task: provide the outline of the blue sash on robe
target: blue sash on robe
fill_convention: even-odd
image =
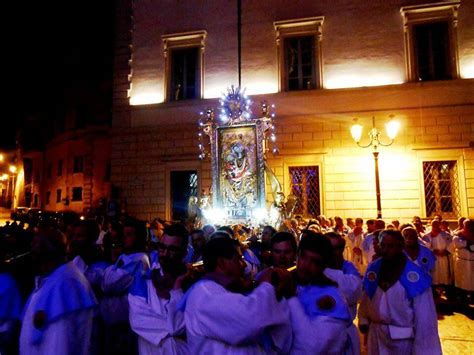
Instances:
[[[33,319],[38,312],[44,313],[44,324],[40,328],[34,326],[32,336],[32,343],[37,344],[41,343],[44,331],[47,329],[48,325],[71,313],[81,310],[93,308],[97,307],[97,301],[88,281],[77,268],[69,263],[66,263],[54,270],[47,278],[39,289],[33,292],[41,292],[34,309],[33,313]],[[31,298],[31,295],[25,306],[22,317],[23,318],[26,311],[28,309]]]
[[[434,268],[436,260],[436,258],[433,253],[430,249],[424,246],[420,245],[420,251],[417,260],[421,268],[425,270],[429,274]]]
[[[140,297],[145,298],[146,301],[148,301],[148,290],[147,281],[152,279],[151,278],[152,273],[153,269],[148,269],[143,275],[139,275],[135,277],[134,281],[129,290],[129,292],[131,295]]]
[[[114,266],[117,269],[121,269],[135,276],[141,273],[144,269],[148,269],[149,264],[149,260],[148,256],[144,253],[136,253],[128,255],[124,254],[120,256]]]
[[[342,272],[347,275],[348,274],[357,276],[361,278],[362,277],[357,269],[353,263],[349,261],[345,260],[344,261],[342,267]]]
[[[432,278],[417,265],[407,258],[406,264],[399,280],[407,293],[408,297],[412,299],[421,294],[427,289],[431,287]],[[382,262],[382,258],[380,258],[370,264],[369,265],[363,281],[363,286],[365,291],[371,299],[373,297],[378,286],[378,280],[380,269]]]
[[[17,320],[21,319],[21,295],[18,289],[16,282],[12,276],[8,273],[1,272],[0,275],[0,321],[4,321]]]
[[[154,250],[149,253],[150,266],[151,265],[155,264],[159,262],[159,256],[158,251]]]
[[[298,298],[301,303],[306,314],[311,318],[319,316],[326,316],[352,322],[352,320],[348,306],[337,287],[333,286],[321,286],[309,285],[311,286],[302,287],[298,293]],[[330,299],[333,303],[331,307],[322,307],[321,301],[325,299]]]

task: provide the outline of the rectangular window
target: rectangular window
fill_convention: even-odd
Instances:
[[[400,11],[403,18],[404,28],[405,55],[408,80],[413,82],[420,81],[448,80],[457,78],[459,74],[457,40],[457,20],[460,2],[435,2],[437,3],[413,5],[401,7]]]
[[[200,73],[199,60],[199,47],[192,47],[194,48],[176,49],[171,50],[171,78],[169,90],[169,95],[170,101],[174,101],[199,98],[200,94],[199,71]]]
[[[45,204],[47,205],[51,204],[50,203],[51,192],[49,191],[46,192],[45,200]]]
[[[447,20],[442,22],[438,22],[414,25],[413,30],[416,62],[417,66],[418,81],[445,80],[452,79],[452,69],[450,48],[449,35],[449,29]]]
[[[73,173],[82,173],[83,171],[83,157],[81,156],[78,156],[74,157],[74,166]]]
[[[189,217],[188,212],[189,199],[193,196],[198,197],[198,178],[197,171],[193,170],[191,171],[173,171],[170,173],[171,189],[172,215],[172,219],[178,221],[183,221]]]
[[[57,171],[57,176],[62,176],[63,164],[63,160],[59,160],[58,162]]]
[[[56,194],[56,203],[60,203],[62,199],[62,193],[61,189],[57,189]]]
[[[33,206],[36,207],[38,207],[39,201],[39,196],[38,194],[34,194]]]
[[[314,36],[305,36],[303,37],[295,37],[285,38],[284,43],[285,59],[286,81],[286,87],[288,91],[315,89],[316,87],[316,78],[314,50],[314,45],[315,41]]]
[[[72,201],[82,201],[82,191],[83,191],[82,187],[73,187],[72,192]]]
[[[457,161],[427,161],[423,163],[424,191],[425,195],[426,217],[432,217],[439,214],[444,218],[458,218],[460,215],[460,201],[458,183]]]
[[[287,20],[274,22],[278,55],[279,79],[279,87],[280,91],[310,90],[319,88],[323,86],[322,79],[322,29],[324,17],[315,17]]]
[[[290,185],[291,194],[295,196],[297,202],[294,211],[295,214],[299,214],[305,217],[316,217],[321,214],[320,195],[319,170],[319,166],[298,166],[296,167],[289,167]]]

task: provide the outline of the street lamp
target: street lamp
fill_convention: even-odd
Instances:
[[[378,146],[390,146],[394,141],[400,126],[399,122],[395,120],[393,115],[389,115],[390,119],[386,126],[386,133],[389,139],[389,143],[383,143],[380,139],[381,131],[375,127],[375,117],[372,117],[372,127],[368,134],[369,138],[369,143],[365,145],[360,144],[361,137],[363,129],[362,125],[355,123],[351,128],[351,136],[359,147],[364,148],[373,147],[373,151],[375,170],[376,197],[377,205],[377,218],[382,218],[381,199],[379,175],[378,160]]]

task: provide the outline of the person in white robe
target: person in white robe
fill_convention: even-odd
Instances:
[[[321,233],[306,233],[299,244],[297,260],[297,267],[294,275],[297,285],[297,296],[290,299],[289,303],[293,333],[293,342],[290,354],[357,354],[361,350],[353,351],[348,331],[352,323],[352,318],[345,298],[335,282],[325,275],[326,266],[331,262],[333,252],[331,242],[320,234]],[[339,239],[343,240],[341,236],[331,232]],[[343,254],[343,248],[339,252]]]
[[[422,238],[426,245],[434,254],[436,258],[434,269],[432,273],[433,281],[433,285],[444,285],[448,286],[452,284],[452,276],[453,272],[450,260],[450,255],[452,236],[440,229],[440,221],[435,219],[431,223],[431,231],[425,234]]]
[[[345,250],[345,239],[334,233],[326,233],[325,237],[329,239],[332,245],[333,249],[332,257],[328,267],[324,270],[324,274],[330,279],[336,282],[338,286],[348,305],[352,322],[355,320],[357,312],[357,306],[362,296],[362,277],[353,263],[344,259],[343,254],[343,250]],[[353,324],[348,330],[351,342],[352,353],[356,354],[360,354],[360,340],[358,331],[355,325]]]
[[[454,266],[455,286],[463,291],[466,295],[470,295],[470,301],[472,304],[474,293],[473,295],[474,287],[474,220],[468,219],[464,221],[464,229],[453,238],[454,249],[455,247],[454,260]]]
[[[407,227],[402,230],[402,234],[405,240],[405,248],[404,252],[413,262],[421,268],[427,273],[431,275],[435,266],[436,258],[429,248],[423,245],[423,243],[420,239],[418,233],[415,228],[411,227]]]
[[[136,277],[139,277],[148,271],[150,267],[148,255],[145,253],[146,233],[146,228],[145,223],[137,220],[129,219],[124,224],[123,240],[124,246],[124,253],[120,255],[115,264],[106,268],[104,272],[101,286],[103,293],[103,298],[100,304],[100,311],[106,327],[104,338],[105,348],[110,350],[111,352],[118,351],[133,353],[137,352],[137,338],[130,328],[129,319],[129,315],[128,292]]]
[[[25,306],[20,336],[20,354],[30,355],[55,353],[60,354],[90,354],[90,346],[93,318],[98,303],[88,282],[79,270],[71,263],[64,263],[66,249],[62,235],[54,231],[41,231],[39,235],[34,238],[32,245],[32,257],[35,268],[40,274],[35,281],[35,287]]]
[[[370,264],[363,281],[364,289],[364,295],[359,310],[359,329],[364,333],[368,333],[368,342],[367,346],[369,354],[442,354],[437,325],[437,316],[431,289],[431,277],[408,258],[403,252],[404,240],[400,232],[395,230],[386,230],[381,233],[381,247],[382,257]]]
[[[347,237],[349,251],[347,260],[353,263],[360,272],[365,272],[365,268],[363,260],[362,249],[362,243],[365,235],[363,228],[363,218],[355,218],[355,226],[353,230],[351,230]]]
[[[210,240],[204,248],[203,258],[206,275],[189,290],[184,297],[180,307],[184,312],[189,352],[193,354],[242,354],[249,355],[256,354],[287,353],[290,349],[292,338],[288,305],[285,299],[278,300],[280,286],[275,288],[270,282],[273,274],[281,280],[291,278],[288,272],[280,269],[269,269],[260,276],[260,284],[248,294],[243,294],[242,283],[245,268],[245,264],[238,242],[226,237],[218,237]],[[282,281],[279,285],[287,284]]]
[[[369,226],[369,223],[373,221],[373,226],[371,223],[371,229],[374,228],[373,232],[368,232],[363,241],[361,246],[363,258],[363,262],[365,266],[366,266],[372,262],[376,256],[377,252],[376,247],[378,242],[377,238],[381,230],[385,229],[385,222],[380,219],[375,220],[371,220],[367,221],[367,226]]]
[[[163,235],[157,245],[160,263],[154,263],[151,270],[140,277],[136,278],[128,296],[130,311],[130,322],[132,329],[138,336],[139,355],[165,354],[170,355],[188,354],[185,336],[184,314],[178,310],[178,305],[183,296],[181,284],[187,273],[186,266],[183,261],[186,249],[188,233],[185,227],[179,224],[175,224],[165,227]]]
[[[80,220],[73,225],[69,244],[67,250],[70,261],[85,277],[89,282],[100,305],[102,298],[102,291],[101,287],[105,270],[110,265],[105,260],[100,246],[96,243],[99,233],[99,224],[94,220]],[[91,343],[91,355],[99,354],[103,353],[104,327],[99,311],[94,318]]]

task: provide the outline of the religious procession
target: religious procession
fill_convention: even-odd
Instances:
[[[223,99],[219,117],[211,109],[201,113],[199,121],[199,159],[212,158],[212,194],[190,196],[185,220],[170,222],[158,217],[146,223],[126,214],[71,221],[48,219],[29,220],[28,225],[14,222],[0,229],[0,354],[362,354],[441,354],[436,305],[443,300],[455,299],[464,304],[473,304],[474,219],[462,218],[452,232],[442,216],[436,216],[426,225],[418,216],[408,223],[392,220],[315,216],[311,219],[296,213],[300,200],[292,194],[286,197],[275,174],[266,164],[267,154],[277,154],[272,106],[263,102],[261,114],[254,120],[250,115],[248,97],[238,88],[231,87]],[[268,205],[265,190],[269,186],[274,200]]]
[[[361,350],[369,354],[442,354],[437,327],[435,300],[444,297],[456,297],[472,305],[474,286],[473,278],[474,220],[460,218],[458,229],[446,230],[444,220],[434,219],[425,227],[417,217],[410,223],[399,225],[397,220],[387,224],[382,220],[327,218],[321,215],[315,220],[292,218],[277,232],[270,224],[258,230],[242,225],[224,226],[206,225],[190,231],[183,223],[172,223],[157,219],[148,224],[126,216],[117,222],[84,220],[65,226],[41,223],[25,229],[15,223],[1,228],[1,267],[0,354],[233,354],[360,354]]]

